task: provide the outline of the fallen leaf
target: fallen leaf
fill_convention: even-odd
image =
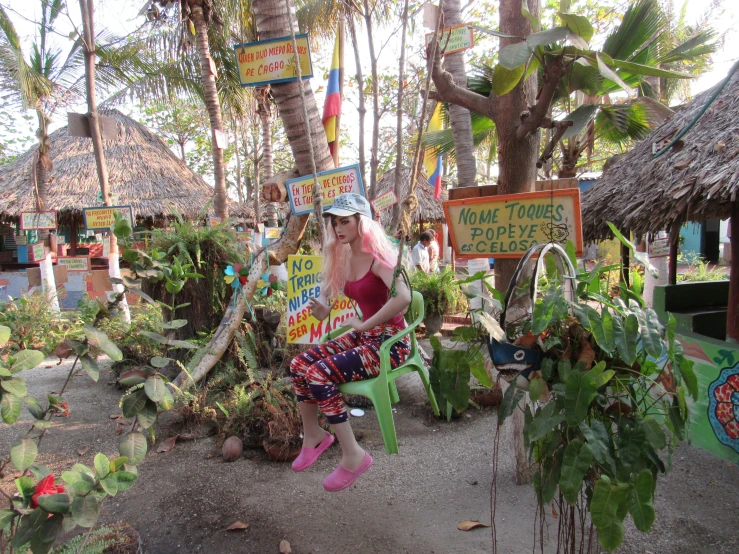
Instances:
[[[171,437],[160,443],[157,449],[157,453],[166,453],[172,450],[174,447],[178,437],[178,435],[174,435],[176,436]],[[229,530],[231,529],[226,529]]]
[[[280,554],[291,554],[292,552],[290,543],[288,541],[284,539],[280,541]]]
[[[585,365],[585,371],[589,370],[592,366],[595,358],[595,353],[593,349],[588,340],[583,336],[580,340],[580,348],[581,346],[580,354],[578,358],[578,362],[583,362]]]
[[[122,416],[122,414],[110,414],[109,417],[111,419],[120,419]]]
[[[65,340],[61,343],[54,349],[53,354],[61,359],[65,359],[72,355],[74,351],[70,344],[67,340]]]
[[[551,507],[552,516],[556,518],[557,518],[559,514],[558,513],[554,504],[552,504]]]
[[[480,527],[489,527],[489,525],[480,522],[475,520],[467,520],[460,522],[457,526],[458,530],[464,531],[468,531]]]
[[[196,436],[192,433],[184,433],[179,435],[179,440],[182,441],[191,441],[196,439]]]
[[[478,481],[476,480],[470,480],[472,479],[465,481],[470,485],[477,485],[478,483]]]
[[[249,528],[249,523],[247,523],[240,521],[236,521],[230,525],[226,528],[226,531],[238,531],[245,530]]]
[[[79,456],[84,456],[90,449],[90,447],[88,446],[81,446],[83,447],[79,447],[76,451],[77,452]]]

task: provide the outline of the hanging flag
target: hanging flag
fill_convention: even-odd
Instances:
[[[325,100],[322,120],[329,146],[330,151],[333,157],[338,141],[338,117],[341,112],[341,105],[342,101],[340,87],[340,35],[341,29],[337,34],[329,76],[327,90]]]
[[[424,167],[429,181],[434,187],[434,197],[438,200],[441,196],[441,186],[442,158],[436,153],[434,148],[426,148],[424,154]],[[427,127],[427,131],[437,131],[442,130],[441,103],[437,103],[435,109]]]

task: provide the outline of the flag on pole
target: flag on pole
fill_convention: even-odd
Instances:
[[[338,140],[338,127],[337,129],[338,116],[341,112],[341,105],[342,101],[340,87],[340,31],[338,32],[335,44],[324,105],[322,120],[329,146],[330,151],[333,156]]]
[[[429,181],[434,187],[434,197],[438,200],[441,196],[441,186],[442,158],[434,150],[436,149],[427,147],[424,152],[424,167]],[[427,127],[427,131],[435,131],[442,130],[441,103],[437,104]]]

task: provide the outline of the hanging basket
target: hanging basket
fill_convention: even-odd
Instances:
[[[489,352],[494,365],[504,379],[510,382],[515,382],[517,387],[528,390],[530,375],[539,369],[543,357],[542,348],[532,348],[514,344],[508,331],[507,315],[510,315],[511,302],[520,282],[529,277],[528,296],[532,310],[527,312],[525,320],[531,318],[537,296],[539,276],[543,266],[545,257],[548,253],[553,256],[567,296],[569,300],[574,300],[574,292],[576,288],[576,271],[566,252],[559,244],[549,243],[533,245],[521,259],[510,281],[505,297],[505,304],[500,316],[500,325],[506,333],[507,341],[502,343],[491,336],[489,342]],[[530,260],[538,254],[538,258],[531,272]]]

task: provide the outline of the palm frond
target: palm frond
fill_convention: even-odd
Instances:
[[[630,60],[637,54],[644,50],[657,34],[664,24],[664,17],[658,0],[640,0],[629,7],[623,17],[621,24],[606,38],[602,51],[616,59],[625,60]]]

